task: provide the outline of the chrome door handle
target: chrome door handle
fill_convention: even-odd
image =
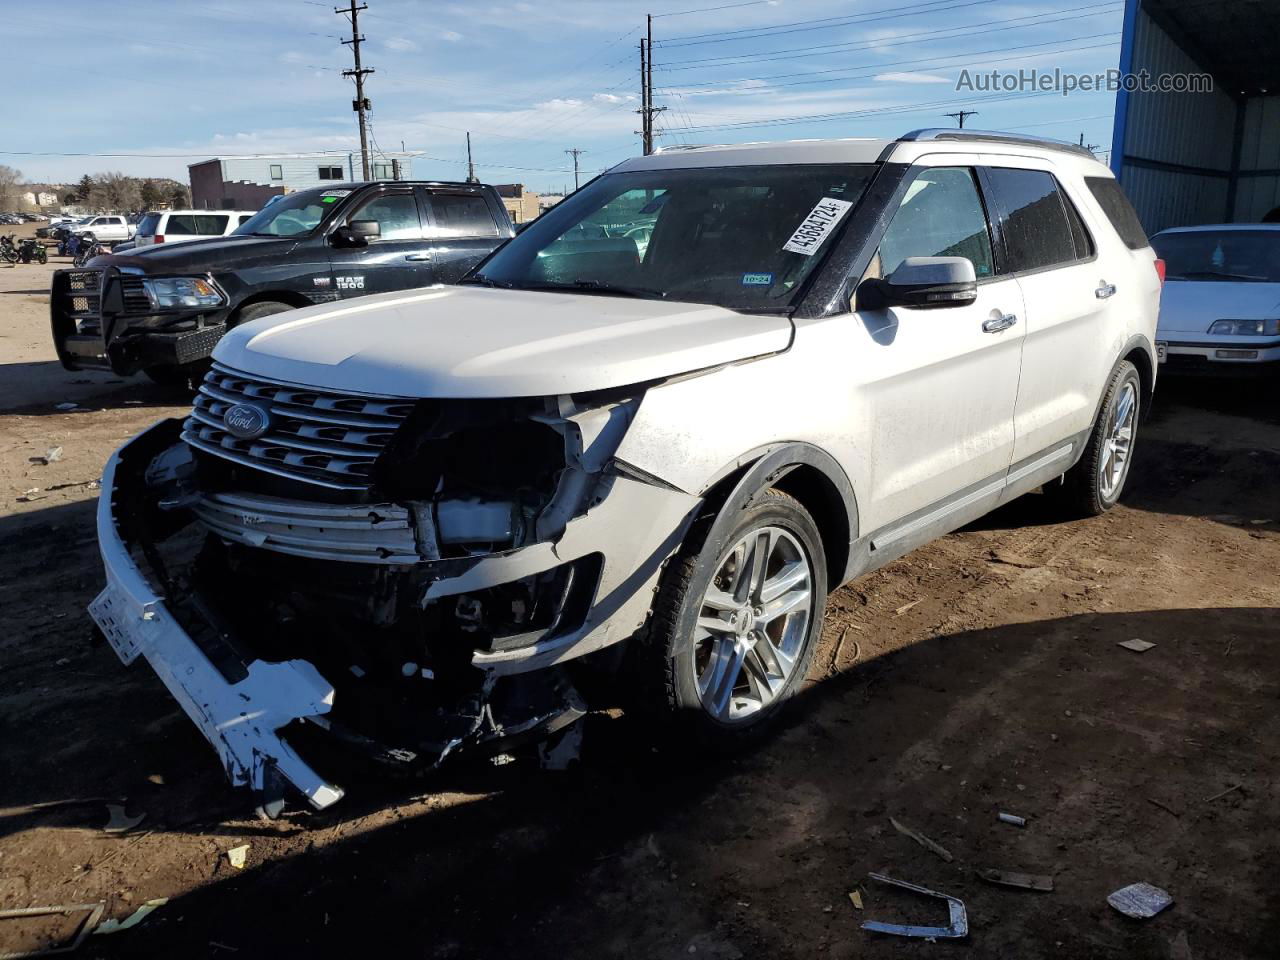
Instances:
[[[1017,323],[1017,319],[1016,315],[1010,314],[1003,314],[998,316],[994,316],[983,322],[982,327],[983,332],[990,333],[999,332],[1010,328]]]
[[[1109,284],[1103,281],[1099,287],[1095,290],[1095,296],[1099,299],[1105,299],[1109,298],[1115,294],[1118,288],[1113,284]]]
[[[417,254],[410,254],[403,257],[407,261],[415,262],[430,261],[432,258],[431,254],[427,253],[421,253]]]

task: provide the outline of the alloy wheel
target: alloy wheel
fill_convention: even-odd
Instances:
[[[1123,385],[1114,405],[1109,427],[1103,443],[1102,454],[1099,460],[1099,483],[1102,496],[1109,501],[1115,498],[1123,486],[1129,467],[1134,437],[1138,404],[1137,388],[1132,381],[1127,381]]]

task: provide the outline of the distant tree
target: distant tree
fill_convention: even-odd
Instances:
[[[5,165],[0,165],[0,209],[9,210],[16,208],[18,194],[17,187],[22,178],[21,171]]]
[[[107,210],[116,211],[135,211],[141,204],[141,194],[138,180],[117,171],[99,173],[95,176],[96,186],[93,192],[93,201],[95,205]]]
[[[78,201],[83,203],[87,203],[91,202],[96,184],[94,180],[90,175],[86,174],[80,180],[75,190],[75,195]]]
[[[153,179],[148,178],[142,182],[140,188],[140,196],[142,205],[146,210],[151,210],[165,202],[165,195],[160,185]]]
[[[189,208],[191,203],[190,196],[187,188],[178,183],[170,190],[169,199],[171,206],[178,209],[185,208]]]
[[[62,196],[63,203],[69,205],[73,205],[81,201],[77,192],[69,191]]]

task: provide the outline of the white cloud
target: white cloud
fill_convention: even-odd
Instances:
[[[404,37],[394,37],[384,41],[384,45],[387,49],[398,52],[409,52],[416,51],[420,48],[416,42]]]
[[[931,74],[916,72],[888,72],[876,75],[873,79],[877,82],[903,84],[948,84],[954,81],[946,77]]]
[[[445,30],[440,34],[441,38],[451,43],[457,43],[463,39],[463,35],[455,31],[449,30]]]
[[[278,58],[280,62],[287,64],[302,64],[306,62],[308,58],[306,55],[298,51],[289,50],[281,53]]]
[[[592,100],[598,103],[618,104],[636,100],[638,98],[633,95],[618,95],[610,93],[597,93],[593,95]]]

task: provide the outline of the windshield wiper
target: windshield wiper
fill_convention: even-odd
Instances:
[[[1258,282],[1266,282],[1264,277],[1214,271],[1188,271],[1174,276],[1170,279],[1219,279]]]
[[[510,282],[499,280],[481,274],[477,274],[472,276],[461,279],[457,281],[457,285],[479,285],[493,288],[508,289],[513,289],[515,285]]]
[[[625,287],[598,280],[577,280],[568,283],[550,284],[538,284],[521,287],[520,289],[543,291],[564,291],[594,293],[634,298],[655,299],[666,299],[667,292],[654,289]]]

